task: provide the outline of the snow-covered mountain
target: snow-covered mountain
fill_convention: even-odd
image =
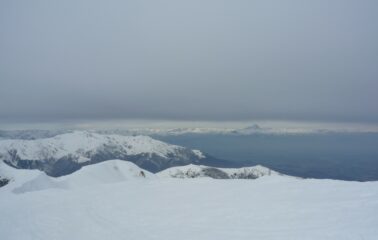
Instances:
[[[16,169],[0,161],[0,179],[6,179],[8,182],[3,187],[2,191],[10,191],[14,193],[22,193],[31,192],[54,188],[55,189],[71,189],[96,185],[115,183],[125,181],[143,179],[156,179],[157,175],[140,168],[133,163],[117,159],[86,166],[71,174],[56,178],[48,176],[43,172],[38,170],[20,169]]]
[[[197,150],[193,150],[179,146],[169,144],[153,139],[147,136],[132,136],[106,135],[83,131],[74,131],[74,132],[58,135],[51,138],[47,138],[31,140],[0,140],[0,159],[10,165],[18,168],[33,169],[39,169],[45,171],[48,175],[55,176],[59,176],[71,173],[77,170],[83,166],[112,159],[120,159],[130,161],[141,167],[150,171],[155,172],[174,166],[186,165],[192,163],[200,164],[215,163],[218,161]]]
[[[166,169],[156,174],[161,177],[182,178],[195,178],[208,177],[218,179],[255,179],[264,176],[272,176],[283,175],[279,173],[270,169],[259,165],[251,167],[233,168],[218,168],[200,165],[196,165],[190,164],[190,165],[174,167]]]
[[[78,239],[108,240],[125,239],[144,239],[148,240],[163,239],[171,240],[212,239],[251,239],[282,240],[355,239],[376,240],[378,233],[378,216],[376,212],[378,205],[378,182],[358,182],[327,180],[301,179],[273,174],[253,180],[215,180],[211,178],[179,179],[168,177],[160,177],[141,169],[132,163],[120,160],[112,160],[84,167],[69,175],[56,178],[51,177],[38,170],[15,169],[0,161],[0,175],[10,179],[10,183],[0,188],[0,239],[15,240],[24,239],[55,240]],[[266,174],[270,171],[258,166],[253,173]],[[230,173],[235,173],[235,170],[229,169]],[[140,171],[144,171],[144,178]]]
[[[64,183],[70,188],[100,184],[104,184],[120,182],[125,181],[145,179],[155,179],[158,177],[156,175],[146,170],[139,167],[132,162],[115,159],[91,165],[86,166],[79,170],[71,174],[57,178],[55,179]]]
[[[55,178],[49,176],[45,173],[39,170],[21,169],[14,168],[0,161],[0,179],[7,180],[6,184],[2,186],[14,193],[23,193],[43,190],[52,188],[59,189],[71,189],[81,187],[91,186],[101,184],[115,183],[125,181],[143,179],[174,178],[204,178],[204,177],[216,179],[256,179],[265,176],[285,176],[262,166],[238,168],[219,168],[190,164],[185,166],[173,167],[154,174],[139,167],[132,162],[117,159],[105,161],[100,163],[85,166],[79,170],[71,174]]]

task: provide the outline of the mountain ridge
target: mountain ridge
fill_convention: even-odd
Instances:
[[[45,172],[38,170],[16,169],[0,161],[0,179],[6,179],[8,182],[2,190],[11,191],[17,194],[39,191],[47,189],[72,189],[97,185],[102,184],[116,183],[125,181],[140,180],[152,180],[182,178],[180,179],[199,178],[226,179],[246,179],[253,180],[261,177],[276,176],[291,177],[279,173],[265,167],[259,165],[251,167],[233,168],[218,168],[201,165],[195,165],[191,164],[183,166],[172,167],[156,173],[152,173],[139,167],[131,162],[118,159],[114,159],[86,166],[66,176],[54,177],[48,176]]]
[[[62,176],[73,172],[79,169],[83,166],[112,159],[118,159],[130,161],[143,168],[152,172],[157,172],[173,166],[186,165],[192,163],[200,163],[212,165],[223,164],[229,164],[225,161],[216,159],[197,150],[194,150],[156,140],[148,136],[133,136],[107,135],[84,131],[73,131],[75,132],[62,134],[49,138],[30,140],[0,140],[0,160],[16,168],[33,169],[38,169],[42,170],[51,176]]]
[[[267,176],[287,176],[263,166],[257,165],[249,167],[231,168],[220,168],[201,165],[188,164],[190,165],[173,167],[169,168],[157,173],[157,175],[161,177],[182,178],[200,178],[207,177],[217,179],[256,179],[260,177]]]

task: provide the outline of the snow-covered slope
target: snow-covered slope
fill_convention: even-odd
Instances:
[[[284,240],[353,239],[375,240],[378,235],[378,182],[349,182],[329,180],[307,180],[278,176],[271,176],[249,181],[242,180],[222,181],[207,178],[183,179],[164,178],[147,180],[119,181],[117,177],[106,184],[85,185],[85,187],[54,187],[36,191],[24,191],[21,195],[0,187],[0,239],[9,240],[53,240],[79,239],[104,240],[132,239],[154,240],[158,239],[173,240],[206,240],[210,239],[225,240],[233,239],[244,240],[254,239],[273,240]],[[115,165],[123,173],[127,173],[129,166],[121,167],[122,162],[118,162],[114,165],[98,165],[106,168],[107,177],[112,177],[108,170],[112,170]],[[99,169],[91,171],[89,167],[84,175],[78,175],[76,180],[88,178],[96,180]],[[64,180],[68,182],[72,180],[67,175]]]
[[[266,167],[264,167],[259,165],[251,167],[233,168],[219,168],[211,167],[200,165],[196,165],[190,164],[190,165],[168,168],[156,174],[161,177],[180,178],[196,178],[207,177],[219,179],[255,179],[264,176],[272,176],[283,175]]]
[[[38,170],[20,169],[16,169],[7,165],[4,162],[0,161],[0,179],[6,179],[8,180],[6,185],[1,188],[2,190],[7,189],[11,187],[12,189],[20,186],[23,184],[36,178],[43,173],[44,172],[42,172]]]
[[[43,190],[53,188],[64,189],[95,185],[107,183],[114,183],[128,180],[143,179],[172,178],[195,178],[206,177],[220,179],[255,179],[264,176],[279,176],[280,174],[262,166],[239,168],[216,168],[204,166],[192,165],[192,164],[184,166],[170,168],[156,174],[151,173],[130,162],[116,159],[85,166],[79,170],[71,174],[56,178],[48,176],[43,171],[35,170],[15,169],[0,161],[0,179],[6,179],[10,182],[3,188],[10,190],[15,193],[22,193]]]
[[[119,160],[111,160],[104,162],[86,166],[75,172],[69,175],[57,178],[51,177],[38,170],[33,170],[15,169],[3,163],[0,163],[0,177],[9,180],[9,183],[1,188],[1,191],[10,191],[14,193],[22,193],[31,192],[49,189],[70,189],[79,187],[113,183],[124,181],[140,179],[154,179],[158,178],[154,174],[142,169],[130,162]]]
[[[133,163],[127,161],[117,160],[110,160],[105,162],[104,162],[83,167],[83,168],[69,175],[64,176],[57,178],[57,181],[61,181],[65,183],[72,188],[80,186],[84,186],[101,184],[108,183],[114,183],[128,180],[145,179],[156,179],[157,177],[152,173],[140,168]]]
[[[132,161],[138,165],[151,171],[156,171],[164,169],[168,167],[193,163],[198,163],[206,158],[204,154],[197,150],[192,150],[182,147],[165,143],[151,138],[147,136],[134,136],[104,135],[91,132],[81,131],[75,131],[75,132],[58,135],[54,137],[32,140],[0,140],[0,159],[15,167],[22,168],[41,169],[50,175],[57,176],[68,174],[80,168],[81,166],[111,159],[119,159]]]

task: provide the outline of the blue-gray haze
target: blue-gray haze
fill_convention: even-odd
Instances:
[[[231,161],[238,166],[242,165],[249,166],[260,164],[285,174],[302,177],[311,178],[323,178],[347,180],[362,181],[378,181],[378,133],[325,133],[323,134],[304,134],[284,135],[256,134],[240,136],[241,135],[209,134],[191,134],[172,136],[155,136],[158,138],[167,142],[201,150],[215,157]]]
[[[0,121],[40,121],[66,119],[138,118],[149,119],[222,120],[275,119],[378,122],[378,0],[316,0],[263,0],[259,1],[233,0],[141,0],[129,1],[113,0],[109,1],[89,0],[1,0],[0,6]]]

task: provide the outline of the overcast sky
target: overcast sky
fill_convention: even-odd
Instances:
[[[378,122],[378,1],[374,0],[275,0],[254,1],[250,0],[119,0],[115,1],[79,0],[1,0],[0,5],[0,122],[22,122],[94,119],[144,119],[242,121],[251,119]]]

